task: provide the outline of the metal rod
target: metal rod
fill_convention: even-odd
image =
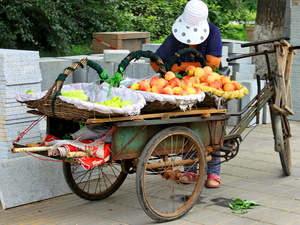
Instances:
[[[155,169],[160,168],[173,166],[186,165],[191,165],[197,162],[198,162],[199,159],[197,158],[192,158],[194,159],[180,160],[176,161],[172,161],[160,162],[151,164],[147,164],[146,169]]]

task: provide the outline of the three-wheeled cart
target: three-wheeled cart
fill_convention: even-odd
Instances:
[[[269,53],[276,53],[280,67],[278,73],[268,71],[262,78],[267,81],[265,85],[241,112],[232,115],[228,114],[226,109],[195,109],[183,111],[179,110],[159,113],[143,114],[137,116],[101,118],[88,118],[83,121],[87,124],[104,124],[111,128],[112,135],[110,159],[105,163],[85,171],[72,157],[64,159],[63,168],[66,181],[73,192],[82,198],[89,200],[99,200],[107,198],[121,186],[128,174],[136,173],[136,190],[139,202],[146,213],[154,220],[160,222],[165,222],[177,219],[185,215],[193,206],[201,193],[206,177],[207,162],[213,157],[221,157],[223,162],[234,158],[238,152],[242,139],[241,135],[254,118],[259,116],[259,112],[267,103],[270,108],[272,125],[275,143],[275,150],[279,153],[283,170],[285,175],[291,175],[291,159],[289,141],[291,135],[287,116],[293,113],[290,98],[290,74],[292,57],[296,48],[291,45],[284,38],[252,43],[246,46],[257,46],[266,43],[274,43],[274,51],[267,52],[263,51],[240,56],[240,58],[264,54],[267,59]],[[47,117],[47,133],[62,139],[66,133],[75,133],[79,128],[79,122],[53,117]],[[197,179],[193,182],[188,183],[182,182],[177,175],[184,172],[192,172],[197,174]],[[227,134],[226,129],[227,120],[231,116],[243,116],[238,124]],[[23,151],[23,146],[15,145],[14,152]],[[41,150],[38,154],[46,154]]]

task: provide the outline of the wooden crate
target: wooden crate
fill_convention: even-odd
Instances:
[[[92,46],[92,50],[93,54],[102,54],[104,49],[111,49],[109,46],[112,46],[115,48],[120,49],[132,51],[135,51],[142,50],[142,44],[149,43],[150,43],[150,33],[148,32],[141,32],[129,31],[123,32],[125,31],[121,32],[97,32],[92,35],[93,39]],[[100,42],[100,41],[104,42],[109,45],[108,46]]]

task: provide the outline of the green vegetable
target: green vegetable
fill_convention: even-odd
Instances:
[[[243,200],[238,198],[231,201],[233,202],[228,204],[233,213],[240,214],[244,214],[248,212],[246,209],[252,209],[256,207],[254,206],[258,206],[262,204],[260,204],[255,202],[256,201],[250,200]]]

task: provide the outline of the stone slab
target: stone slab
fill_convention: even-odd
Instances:
[[[4,82],[7,85],[14,85],[27,83],[35,83],[40,82],[42,81],[40,69],[36,70],[25,70],[12,72],[11,70],[9,73],[6,73],[2,76],[0,76],[0,82]]]
[[[36,92],[40,92],[41,90],[41,83],[29,83],[31,84],[26,84],[12,85],[8,86],[3,84],[4,85],[0,85],[0,97],[2,100],[2,102],[0,104],[6,104],[7,107],[19,106],[21,104],[17,102],[15,96],[19,93],[25,93],[29,90],[35,91]]]
[[[161,45],[160,43],[147,43],[142,45],[142,50],[144,51],[148,51],[148,50],[153,52],[154,54],[156,51]]]
[[[245,81],[240,81],[241,84],[248,88],[249,92],[249,94],[244,96],[241,100],[242,100],[241,109],[243,109],[257,94],[258,89],[257,88],[257,81],[255,80],[243,80]],[[263,108],[260,112],[259,117],[259,124],[262,124],[263,122],[263,112],[264,114]],[[249,126],[250,126],[256,123],[256,117],[250,122]],[[261,81],[261,87],[263,87],[265,82],[263,81]]]
[[[100,79],[99,75],[96,70],[95,70],[90,67],[85,66],[84,68],[78,68],[73,72],[74,76],[74,83],[86,83],[93,82]],[[91,57],[87,58],[98,64],[105,70],[107,71],[108,75],[109,76],[113,76],[115,73],[114,67],[115,63],[109,62],[111,63],[105,62],[104,63],[103,57]]]
[[[233,99],[228,102],[227,103],[227,107],[226,107],[229,115],[230,114],[231,114],[240,112],[241,108],[241,100]],[[240,118],[240,116],[231,116],[228,120],[228,125],[233,125],[233,126],[237,124],[239,122]]]
[[[7,160],[0,160],[0,175],[1,179],[0,186],[0,198],[3,210],[9,208],[34,202],[59,196],[71,193],[65,181],[62,170],[62,163],[56,162],[42,161],[30,156],[26,156]]]
[[[255,65],[249,64],[244,64],[234,63],[229,64],[232,66],[233,70],[234,71],[238,72],[251,74],[255,74]]]
[[[228,66],[229,64],[226,59],[228,57],[222,57],[221,59],[221,63],[222,67]]]
[[[227,59],[228,55],[229,47],[228,46],[224,46],[223,44],[222,49],[222,57],[226,57]]]
[[[107,62],[112,62],[121,63],[121,61],[131,52],[128,50],[103,50],[104,54],[104,61]]]
[[[246,80],[250,80],[254,79],[254,74],[249,73],[245,73],[241,72],[233,71],[232,75],[232,79],[237,81]]]
[[[39,58],[39,52],[37,51],[24,50],[6,49],[0,49],[0,63],[3,62],[17,62],[30,61],[35,60]]]
[[[242,48],[241,45],[242,44],[247,42],[241,41],[235,41],[223,39],[222,42],[223,42],[223,46],[227,46],[228,48],[228,54],[232,53],[245,54],[249,53],[249,48]]]
[[[31,120],[32,117],[33,116],[25,112],[29,109],[24,105],[20,105],[19,107],[9,107],[5,106],[6,107],[0,107],[0,120],[3,121],[8,121],[17,120],[19,123],[20,119],[24,119]],[[3,105],[0,104],[0,106],[4,106]],[[6,105],[8,105],[7,103]]]
[[[29,122],[26,122],[29,120],[27,119],[28,120],[24,122],[20,122],[20,120],[16,120],[16,123],[12,124],[1,124],[0,131],[0,141],[6,142],[6,141],[11,143],[11,142],[17,138],[19,133],[23,132],[29,128],[29,126],[33,123]],[[35,142],[41,141],[40,130],[38,125],[31,128],[24,138],[29,138],[34,137],[35,139],[36,137]],[[0,151],[1,153],[1,149]]]
[[[49,89],[58,77],[60,73],[62,73],[64,69],[72,65],[73,61],[72,59],[67,59],[53,58],[49,57],[47,58],[41,58],[39,62],[39,63],[41,70],[43,82],[41,84],[41,90],[44,91]],[[71,74],[67,76],[66,81],[65,79],[64,84],[68,84],[73,83],[73,75],[71,72]]]

